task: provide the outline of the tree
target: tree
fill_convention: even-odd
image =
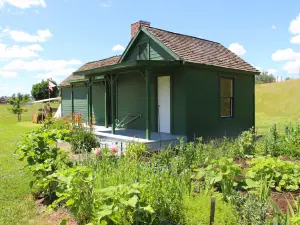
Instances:
[[[286,77],[285,81],[286,80],[291,80],[291,78],[290,77]]]
[[[41,100],[49,98],[48,83],[48,81],[46,80],[42,80],[41,82],[33,85],[32,87],[31,94],[35,100]],[[54,81],[52,80],[50,81],[56,85],[56,87],[53,88],[53,91],[50,92],[50,98],[53,98],[58,97],[59,93],[58,87],[57,87],[57,83]]]
[[[256,83],[259,84],[268,83],[272,83],[276,81],[275,77],[273,75],[269,75],[267,71],[262,71],[261,74],[257,75],[256,76]]]
[[[13,108],[11,109],[14,114],[18,115],[18,122],[22,121],[21,120],[21,117],[22,113],[27,111],[27,109],[23,108],[22,109],[22,104],[23,104],[30,101],[30,96],[27,94],[23,94],[19,93],[17,94],[13,94],[12,96],[8,101],[10,105],[12,105]]]

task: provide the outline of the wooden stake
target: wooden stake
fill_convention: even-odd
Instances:
[[[210,217],[210,225],[213,225],[214,223],[215,209],[216,200],[215,196],[212,196],[211,198],[211,202]]]

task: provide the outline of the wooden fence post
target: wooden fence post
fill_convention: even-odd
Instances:
[[[210,217],[210,225],[213,225],[214,223],[215,210],[216,200],[215,196],[212,196],[211,198],[211,202]]]

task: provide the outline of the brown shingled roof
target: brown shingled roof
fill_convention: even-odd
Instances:
[[[80,72],[97,68],[99,68],[112,65],[117,64],[121,56],[119,55],[115,56],[113,56],[108,58],[96,61],[87,63],[78,69],[76,72]]]
[[[73,80],[74,79],[78,79],[83,77],[81,76],[75,75],[71,75],[68,77],[59,84],[59,86],[68,86],[69,85],[69,81]]]
[[[114,56],[104,59],[87,63],[80,67],[76,72],[89,70],[92,69],[98,68],[111,65],[117,64],[121,56],[117,55],[118,56]],[[82,76],[78,75],[71,75],[59,84],[61,85],[59,86],[65,86],[69,85],[69,81],[73,80],[74,79],[82,78]]]
[[[177,55],[184,60],[190,62],[198,63],[202,64],[228,68],[232,69],[243,70],[253,72],[260,72],[235,54],[225,47],[219,43],[206,40],[186,35],[175,33],[160,29],[151,27],[145,27],[148,31],[169,48]]]

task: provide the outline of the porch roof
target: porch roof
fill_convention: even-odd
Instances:
[[[182,61],[178,60],[174,61],[163,61],[165,60],[159,61],[141,60],[137,60],[135,61],[129,61],[107,66],[83,71],[77,71],[72,74],[77,75],[83,75],[88,76],[106,74],[110,74],[137,70],[148,69],[157,69],[170,67],[182,65]]]

